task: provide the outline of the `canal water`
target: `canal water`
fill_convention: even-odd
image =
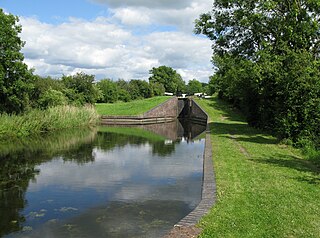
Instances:
[[[102,127],[92,130],[77,130],[67,131],[21,141],[1,143],[0,148],[0,237],[145,237],[161,237],[176,223],[196,207],[201,198],[201,191],[203,167],[204,137],[201,133],[205,128],[197,125],[176,121],[171,123],[145,126],[138,128],[116,127]]]

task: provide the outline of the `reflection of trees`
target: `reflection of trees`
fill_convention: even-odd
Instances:
[[[19,231],[21,228],[21,223],[26,219],[18,213],[25,207],[26,202],[24,198],[28,185],[30,179],[34,179],[35,175],[39,172],[35,168],[35,162],[28,159],[24,157],[23,151],[22,151],[11,156],[2,157],[0,161],[0,210],[1,208],[0,217],[0,236],[16,231]]]
[[[94,147],[92,144],[93,143],[84,143],[86,144],[81,144],[67,151],[62,154],[62,157],[64,161],[72,161],[77,163],[78,164],[83,164],[91,162],[94,162],[95,159],[92,152]]]
[[[97,135],[95,142],[95,145],[99,147],[99,149],[106,150],[106,151],[114,149],[116,147],[123,147],[127,145],[137,145],[135,146],[143,145],[149,142],[149,140],[145,138],[139,136],[120,134],[112,132],[98,132]]]
[[[112,132],[98,132],[95,142],[96,146],[98,146],[100,150],[101,149],[106,151],[114,149],[116,147],[123,147],[127,145],[135,145],[137,146],[147,144],[147,143],[152,145],[152,153],[161,156],[167,156],[172,154],[175,150],[175,144],[180,142],[173,142],[170,144],[166,144],[164,140],[153,141],[138,135],[137,136],[131,135],[119,134]]]
[[[93,160],[92,153],[92,149],[86,145],[94,139],[95,131],[81,130],[62,132],[20,141],[1,143],[0,148],[0,237],[13,232],[21,230],[25,218],[19,214],[24,208],[26,204],[25,195],[28,187],[29,181],[35,179],[35,177],[40,171],[35,167],[43,162],[51,160],[55,156],[60,156],[65,157],[65,160],[74,160],[79,163],[88,162]],[[79,150],[84,151],[72,156],[67,156]]]
[[[153,143],[152,146],[153,150],[152,151],[153,154],[156,154],[160,156],[167,156],[172,154],[175,150],[175,144],[178,142],[173,142],[169,144],[165,144],[164,142],[155,142],[157,143]]]

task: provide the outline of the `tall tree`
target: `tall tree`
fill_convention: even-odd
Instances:
[[[182,78],[180,74],[178,74],[175,70],[170,67],[166,66],[161,66],[156,68],[152,68],[149,73],[152,75],[149,78],[149,80],[150,84],[157,83],[158,83],[162,84],[167,92],[175,93],[180,92],[184,92],[185,90],[185,83]]]
[[[211,78],[210,83],[220,96],[229,100],[244,111],[250,123],[275,130],[279,136],[289,138],[298,143],[306,139],[311,140],[320,148],[320,131],[319,127],[320,119],[320,1],[316,0],[215,0],[211,11],[201,15],[195,23],[195,32],[205,34],[213,41],[213,62],[217,70],[215,75]]]
[[[19,24],[18,26],[19,18],[11,14],[7,14],[0,8],[0,112],[17,113],[24,111],[29,105],[29,93],[31,92],[33,85],[32,86],[33,76],[30,70],[28,71],[27,65],[23,62],[24,58],[23,54],[20,52],[25,43],[20,39],[19,34],[22,29]]]
[[[234,55],[239,55],[248,59],[257,60],[259,51],[266,49],[271,50],[277,54],[281,53],[284,46],[293,49],[304,49],[311,52],[317,57],[319,57],[320,37],[319,39],[320,2],[317,0],[289,0],[285,1],[275,0],[215,0],[212,11],[208,13],[202,14],[195,24],[195,32],[204,34],[210,38],[213,42],[214,54],[221,56],[227,53]]]
[[[189,95],[193,95],[195,93],[203,93],[203,88],[201,82],[197,81],[199,80],[193,79],[188,82],[187,88],[187,92]]]

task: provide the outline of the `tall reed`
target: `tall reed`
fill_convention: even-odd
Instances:
[[[12,138],[19,138],[51,131],[69,128],[82,127],[86,126],[95,125],[98,121],[99,117],[95,110],[92,106],[78,107],[71,106],[65,105],[67,106],[59,106],[47,109],[43,111],[39,110],[33,110],[29,112],[22,115],[12,115],[4,114],[0,115],[0,140]]]

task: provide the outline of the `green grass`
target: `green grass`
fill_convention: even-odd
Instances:
[[[111,104],[110,103],[106,103],[96,104],[96,109],[99,115],[107,115],[128,116],[132,116],[142,114],[162,103],[169,99],[168,97],[162,96],[160,97],[155,97],[147,99],[139,100],[137,100],[125,103],[126,102],[119,102]]]
[[[146,130],[134,127],[113,127],[107,126],[109,127],[103,126],[102,126],[98,128],[98,131],[103,132],[110,132],[125,135],[129,136],[133,136],[145,138],[151,141],[164,141],[165,139],[166,138],[162,136]]]
[[[259,130],[249,127],[242,116],[234,111],[230,106],[215,98],[211,100],[198,100],[199,105],[209,114],[213,151],[213,157],[217,188],[217,202],[208,214],[201,220],[200,226],[204,229],[200,237],[299,237],[320,237],[320,169],[312,161],[305,159],[299,151],[291,147],[278,143],[277,139]]]
[[[82,127],[96,124],[98,120],[98,116],[94,108],[90,106],[86,107],[62,106],[57,106],[43,111],[39,110],[33,110],[25,114],[21,115],[10,115],[4,114],[0,115],[0,140],[12,139],[19,138],[23,138],[28,136],[35,135],[39,134],[43,132],[48,132],[63,129],[69,128]]]

